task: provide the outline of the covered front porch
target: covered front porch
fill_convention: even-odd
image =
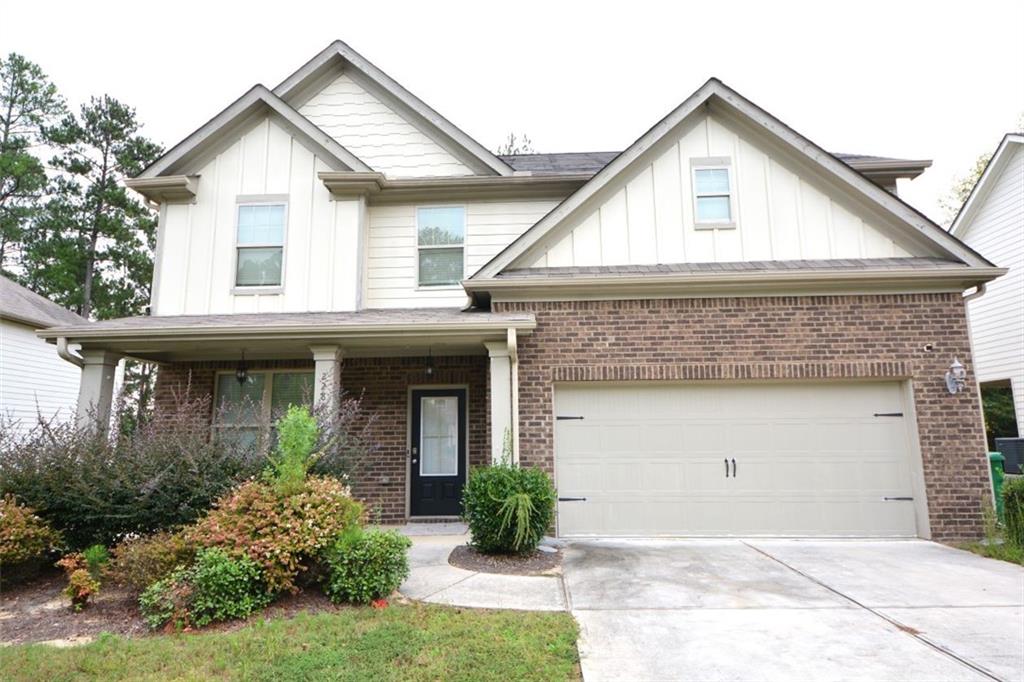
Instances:
[[[470,467],[501,459],[508,436],[514,461],[518,461],[517,340],[534,329],[533,315],[444,310],[380,310],[359,312],[128,318],[42,332],[66,359],[83,367],[77,417],[82,426],[108,423],[113,400],[114,368],[123,356],[158,363],[154,411],[169,410],[182,395],[209,397],[211,431],[231,412],[232,401],[247,399],[265,408],[263,424],[288,403],[311,397],[315,407],[332,410],[343,396],[358,398],[375,450],[353,478],[353,495],[364,500],[371,515],[380,522],[398,522],[413,518],[444,518],[458,515],[461,489]]]

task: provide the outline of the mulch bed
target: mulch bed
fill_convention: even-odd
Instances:
[[[550,575],[558,572],[562,559],[562,551],[546,552],[538,550],[523,555],[489,555],[480,553],[470,545],[460,545],[453,550],[449,556],[449,563],[455,567],[477,572],[517,575]]]

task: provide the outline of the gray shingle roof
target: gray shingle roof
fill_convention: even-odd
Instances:
[[[499,157],[517,171],[527,171],[539,175],[554,175],[588,173],[595,174],[599,171],[621,152],[583,152],[505,155]],[[858,154],[834,153],[835,157],[848,164],[858,166],[868,166],[874,164],[882,164],[887,165],[896,164],[917,165],[930,163],[920,161]]]
[[[49,327],[57,325],[86,325],[90,324],[87,320],[3,276],[0,276],[0,318],[8,319],[41,327]]]
[[[649,274],[685,274],[707,272],[735,272],[801,270],[882,270],[967,268],[965,264],[944,259],[928,257],[773,261],[757,261],[722,263],[693,263],[609,266],[583,266],[513,269],[502,272],[498,277],[502,279],[527,278],[565,278],[583,276],[605,276]]]
[[[448,324],[469,327],[480,324],[510,324],[533,321],[533,315],[526,313],[494,313],[472,310],[467,311],[457,308],[438,308],[434,309],[371,309],[349,312],[270,313],[203,315],[146,316],[113,319],[90,323],[70,324],[74,329],[92,332],[188,329],[197,331],[256,327],[270,331],[286,331],[290,328],[299,328],[315,326],[332,327],[357,327],[376,326],[399,329],[425,325]]]

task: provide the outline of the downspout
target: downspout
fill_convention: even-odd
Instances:
[[[519,411],[518,378],[517,333],[516,328],[507,328],[507,346],[510,358],[511,390],[511,418],[512,458],[514,464],[518,466],[519,460]]]
[[[997,504],[995,488],[991,463],[990,463],[986,454],[985,468],[989,482],[989,487],[994,510]],[[978,410],[982,425],[984,425],[985,421],[983,404],[980,398],[981,394],[980,382],[976,370],[973,374],[975,378],[975,390],[978,397]],[[975,291],[963,297],[965,304],[970,301],[979,298],[985,294],[987,290],[987,283],[983,282],[978,284]],[[970,317],[968,313],[967,320],[968,333],[973,359],[973,331],[970,324]],[[986,441],[986,453],[987,451],[987,439]],[[984,426],[983,428],[983,438],[984,436]]]
[[[81,368],[84,366],[84,362],[81,357],[72,353],[69,348],[66,337],[58,337],[56,341],[57,352],[60,358]]]
[[[963,297],[965,303],[972,300],[979,298],[985,294],[987,290],[987,283],[982,283],[978,284],[975,291]]]

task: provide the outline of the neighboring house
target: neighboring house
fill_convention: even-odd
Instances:
[[[261,415],[224,411],[234,425],[253,428],[307,389],[321,402],[335,403],[341,390],[363,396],[380,448],[372,467],[355,478],[355,490],[388,522],[457,515],[468,466],[499,459],[508,432],[515,460],[553,473],[559,494],[558,532],[563,535],[741,535],[966,537],[979,535],[990,483],[962,293],[1003,272],[889,192],[897,178],[919,174],[928,162],[831,155],[714,78],[620,154],[493,155],[346,45],[337,41],[272,90],[258,84],[128,183],[161,207],[151,316],[67,326],[44,333],[53,342],[81,344],[90,406],[108,409],[111,391],[105,370],[123,354],[160,361],[156,402],[164,405],[188,385],[227,408],[254,397]],[[947,392],[945,374],[956,357],[968,367],[963,392]]]
[[[73,418],[78,400],[80,372],[78,367],[60,358],[52,345],[37,337],[36,330],[49,327],[88,324],[85,319],[40,296],[0,275],[0,413],[6,419],[12,420],[16,429],[22,431],[30,429],[40,417],[48,419]]]
[[[951,233],[1007,271],[1006,275],[988,285],[984,295],[969,302],[968,310],[978,381],[984,386],[1009,386],[1012,392],[1019,435],[1024,437],[1024,134],[1006,134],[950,228]]]

